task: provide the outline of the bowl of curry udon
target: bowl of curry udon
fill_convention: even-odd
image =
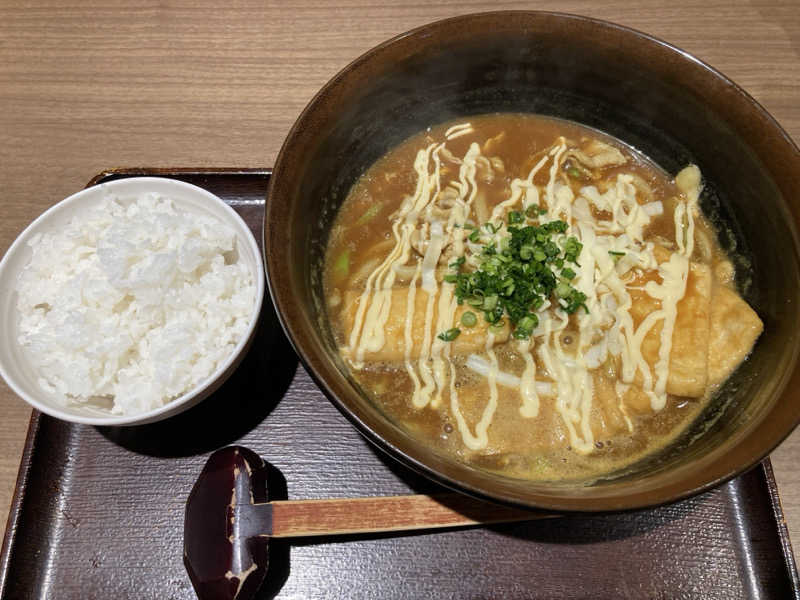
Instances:
[[[796,146],[761,106],[722,74],[671,45],[623,27],[578,16],[531,12],[500,12],[457,17],[412,30],[367,52],[334,77],[313,99],[290,131],[273,170],[265,219],[265,258],[271,295],[289,338],[319,387],[368,439],[403,463],[452,488],[497,501],[544,509],[598,511],[645,507],[684,498],[725,481],[755,465],[791,432],[800,417],[797,367],[800,288],[797,229],[800,206],[800,155]]]

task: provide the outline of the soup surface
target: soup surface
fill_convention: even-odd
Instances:
[[[533,115],[495,114],[439,125],[408,139],[372,165],[353,187],[336,218],[328,243],[324,278],[329,317],[343,358],[365,393],[419,440],[479,467],[534,480],[588,479],[616,471],[673,441],[703,409],[715,391],[749,353],[763,327],[756,313],[735,293],[734,270],[697,205],[703,182],[698,167],[690,165],[672,178],[629,147],[608,136],[573,123]]]

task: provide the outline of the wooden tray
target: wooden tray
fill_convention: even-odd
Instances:
[[[214,395],[190,411],[161,423],[129,428],[99,428],[62,422],[33,412],[0,561],[0,594],[4,598],[186,599],[195,597],[182,563],[183,504],[210,451],[235,442],[248,446],[281,470],[289,484],[274,497],[306,498],[435,492],[437,487],[371,447],[322,395],[297,360],[267,300],[258,339],[236,374]],[[262,590],[262,598],[474,598],[800,598],[798,577],[769,460],[757,468],[709,493],[662,508],[611,515],[578,516],[529,523],[396,536],[374,536],[272,543],[269,582]],[[135,175],[165,175],[203,186],[226,200],[246,219],[259,239],[269,170],[200,170],[126,169],[100,173],[91,183]]]

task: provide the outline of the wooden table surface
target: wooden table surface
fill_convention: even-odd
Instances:
[[[17,234],[46,208],[79,189],[98,171],[113,166],[201,166],[270,167],[291,124],[314,93],[344,65],[377,43],[411,28],[448,16],[494,9],[549,9],[588,15],[630,26],[671,42],[723,71],[765,106],[795,140],[800,143],[800,3],[796,0],[564,0],[557,3],[450,1],[429,2],[303,1],[229,3],[162,0],[83,2],[0,2],[0,254],[4,253]],[[6,516],[12,495],[31,410],[0,381],[0,519]],[[800,541],[800,429],[771,455],[792,539]]]

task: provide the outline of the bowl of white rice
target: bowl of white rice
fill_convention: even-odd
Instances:
[[[264,271],[260,251],[250,229],[232,208],[215,195],[199,187],[173,179],[150,177],[124,178],[85,189],[52,206],[19,235],[0,262],[0,373],[13,391],[38,410],[63,420],[94,425],[135,425],[164,419],[198,403],[221,385],[243,358],[255,333],[264,295]]]

